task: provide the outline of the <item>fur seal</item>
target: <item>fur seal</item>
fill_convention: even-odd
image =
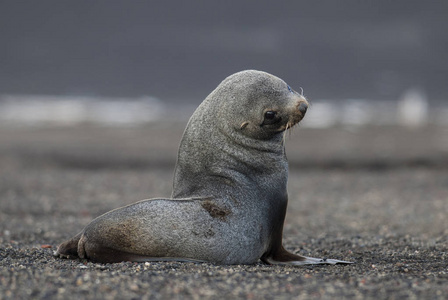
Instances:
[[[283,142],[285,131],[303,119],[309,105],[304,97],[293,90],[282,79],[261,71],[246,70],[229,76],[201,103],[190,119],[181,140],[174,175],[173,193],[170,199],[160,198],[145,200],[108,212],[96,218],[74,237],[58,246],[55,256],[70,258],[85,258],[96,262],[107,263],[126,261],[185,261],[208,262],[218,264],[253,264],[260,260],[266,263],[292,265],[349,263],[345,261],[305,257],[288,252],[282,245],[282,234],[288,199],[287,192],[288,165]]]

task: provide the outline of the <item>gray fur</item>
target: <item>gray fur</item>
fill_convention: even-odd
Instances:
[[[220,264],[252,264],[260,259],[267,263],[282,264],[347,263],[342,261],[312,259],[288,253],[282,246],[282,232],[287,203],[287,190],[288,165],[283,144],[283,131],[299,122],[305,114],[298,110],[299,103],[307,103],[304,97],[289,89],[284,81],[270,74],[258,71],[249,70],[230,75],[205,99],[192,116],[185,130],[180,146],[175,171],[172,198],[144,200],[109,212],[95,219],[78,235],[59,246],[56,255],[67,257],[79,257],[101,262],[169,260],[205,261]],[[264,117],[267,110],[276,112],[276,124],[271,124]]]

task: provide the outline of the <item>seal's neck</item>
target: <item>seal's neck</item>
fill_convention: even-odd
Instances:
[[[287,163],[281,134],[270,140],[259,140],[248,137],[231,129],[220,126],[211,120],[209,115],[194,114],[187,126],[179,148],[178,157],[174,175],[173,198],[181,197],[202,196],[193,193],[199,189],[203,189],[211,183],[210,178],[221,178],[223,182],[241,181],[260,182],[261,178],[270,176],[278,184],[285,185],[287,176]],[[213,186],[217,181],[213,180]]]

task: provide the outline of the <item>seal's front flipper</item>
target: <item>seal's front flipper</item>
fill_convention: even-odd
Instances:
[[[353,262],[332,259],[322,258],[324,259],[308,257],[294,254],[287,251],[281,246],[279,251],[266,255],[261,258],[262,261],[269,264],[282,265],[304,265],[327,264],[352,264]]]
[[[331,265],[338,264],[353,264],[353,262],[345,261],[340,260],[323,258],[324,259],[308,257],[303,257],[306,259],[302,261],[291,261],[286,264],[291,265],[301,265],[320,264],[333,264]]]
[[[270,264],[283,265],[305,265],[326,264],[353,264],[353,262],[345,261],[340,260],[323,258],[324,259],[318,258],[316,258],[308,257],[301,256],[299,257],[304,259],[285,261],[278,261],[272,258],[267,258],[263,259],[263,261]]]

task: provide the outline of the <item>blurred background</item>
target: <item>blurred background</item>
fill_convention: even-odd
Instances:
[[[228,75],[244,69],[264,70],[280,77],[298,91],[301,87],[314,106],[302,126],[329,127],[339,124],[358,125],[403,125],[448,124],[448,33],[448,4],[443,1],[236,1],[215,2],[207,1],[53,1],[0,1],[0,124],[42,124],[65,125],[96,123],[107,125],[138,124],[164,119],[186,120],[198,104]]]
[[[448,2],[411,0],[340,1],[262,0],[216,1],[67,1],[63,0],[17,1],[1,0],[0,8],[0,251],[11,246],[26,249],[57,244],[75,234],[93,218],[109,210],[143,199],[170,196],[177,149],[187,121],[199,103],[227,76],[245,69],[263,70],[282,78],[297,91],[302,88],[311,105],[303,121],[286,136],[286,151],[289,163],[288,210],[284,227],[285,247],[312,257],[330,257],[356,261],[363,271],[350,277],[364,279],[368,291],[392,291],[398,288],[407,296],[411,286],[421,294],[420,283],[434,293],[447,285],[437,274],[447,271],[443,255],[448,251]],[[14,254],[20,269],[34,261],[36,254]],[[410,270],[383,276],[399,263]],[[339,269],[332,269],[337,273],[333,290],[341,290]],[[16,289],[31,292],[28,279]],[[7,276],[24,276],[22,272],[9,272]],[[341,288],[353,297],[352,288]],[[407,279],[397,286],[397,278]],[[38,282],[53,282],[53,277]],[[322,288],[320,284],[309,295]],[[415,261],[428,264],[421,267]]]

